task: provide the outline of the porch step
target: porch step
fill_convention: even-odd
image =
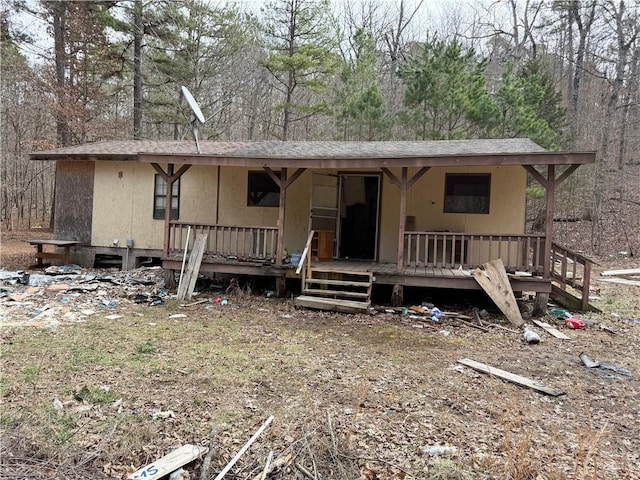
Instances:
[[[366,312],[371,304],[370,300],[373,278],[373,274],[369,272],[335,271],[329,268],[311,269],[303,284],[302,295],[296,298],[294,302],[295,306],[302,307],[351,313]]]
[[[346,313],[366,313],[371,303],[370,301],[359,301],[330,298],[325,298],[307,295],[300,295],[294,299],[295,306]]]
[[[360,287],[367,288],[371,285],[369,282],[353,281],[347,281],[327,279],[307,278],[306,283],[312,284],[326,285],[341,286]]]
[[[355,298],[360,298],[369,299],[369,292],[358,292],[339,290],[318,289],[310,288],[305,288],[302,293],[312,296],[331,297],[339,297],[339,296]]]

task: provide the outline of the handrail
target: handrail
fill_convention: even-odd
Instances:
[[[405,254],[404,263],[406,267],[422,266],[426,267],[455,268],[461,267],[465,269],[475,268],[490,260],[501,257],[507,269],[525,271],[535,274],[543,271],[544,236],[528,234],[470,233],[423,231],[407,231],[404,236],[405,242]]]
[[[189,226],[197,233],[208,233],[208,239],[205,248],[205,254],[233,257],[253,258],[265,260],[273,260],[276,256],[278,228],[269,226],[256,226],[205,224],[190,222],[172,221],[170,225],[169,245],[165,246],[167,252],[174,255],[184,250],[186,245],[185,233]]]
[[[296,275],[300,275],[302,268],[310,250],[314,235],[315,235],[315,231],[311,230],[308,237],[306,242],[305,247],[300,258],[297,269],[296,270]]]
[[[589,299],[591,268],[592,264],[597,263],[585,256],[557,244],[553,241],[551,251],[551,277],[558,282],[561,289],[566,291],[567,285],[580,292],[581,309],[584,311],[589,308]],[[581,273],[582,283],[578,282]],[[560,266],[560,271],[556,270],[556,266]],[[577,269],[580,265],[582,272]],[[569,272],[569,266],[571,267]]]

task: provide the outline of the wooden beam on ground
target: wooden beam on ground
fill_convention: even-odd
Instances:
[[[458,362],[475,370],[504,379],[512,383],[529,388],[554,397],[560,396],[565,394],[565,392],[547,386],[543,384],[522,376],[515,374],[469,359],[460,359]]]
[[[640,268],[632,268],[628,269],[621,269],[604,271],[599,274],[602,276],[627,276],[640,275]]]
[[[532,320],[533,323],[540,327],[555,338],[567,340],[571,340],[571,338],[558,330],[549,324],[538,320]]]
[[[208,233],[198,233],[195,238],[194,245],[190,255],[188,265],[176,296],[180,300],[190,300],[192,296],[193,292],[199,272],[202,259],[208,237]]]
[[[640,280],[633,280],[631,279],[619,278],[614,277],[612,278],[597,279],[601,282],[615,283],[618,284],[636,286],[640,286]]]
[[[518,307],[502,261],[501,259],[497,259],[483,264],[483,268],[474,270],[473,276],[477,282],[503,313],[514,326],[519,327],[525,324]]]
[[[188,444],[183,446],[135,472],[128,477],[129,480],[156,480],[167,476],[184,465],[196,459],[207,452],[208,448]]]

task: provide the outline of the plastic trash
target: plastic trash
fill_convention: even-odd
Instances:
[[[118,305],[116,301],[106,297],[100,300],[100,306],[106,308],[114,308]]]
[[[564,320],[565,326],[572,329],[582,329],[586,327],[586,323],[581,319],[574,317],[569,317],[565,319]]]
[[[445,445],[446,446],[436,445],[429,447],[424,447],[422,450],[423,454],[432,456],[445,455],[451,455],[457,453],[457,447]]]
[[[524,339],[526,343],[531,344],[536,344],[540,343],[541,340],[539,335],[534,331],[528,328],[525,328],[524,333]]]
[[[570,317],[571,317],[571,315],[567,310],[558,308],[554,308],[549,310],[549,314],[561,319],[566,319]]]

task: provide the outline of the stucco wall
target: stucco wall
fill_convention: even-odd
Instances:
[[[502,167],[483,167],[431,168],[408,192],[406,215],[415,217],[415,227],[417,231],[443,231],[477,233],[505,233],[520,234],[525,232],[525,204],[526,172],[521,166],[506,166]],[[443,212],[445,173],[491,173],[490,214],[464,214]],[[380,262],[395,262],[397,258],[397,251],[400,189],[390,183],[389,179],[385,176],[383,182],[380,251]],[[401,169],[391,169],[397,177],[401,178]],[[416,173],[418,169],[409,169],[409,179]]]

